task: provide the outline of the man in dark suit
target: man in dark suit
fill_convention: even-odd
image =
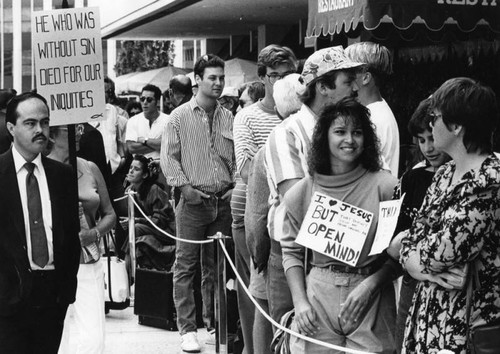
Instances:
[[[6,126],[13,139],[13,147],[0,156],[0,242],[0,353],[43,354],[57,353],[61,337],[67,307],[75,298],[80,253],[77,184],[70,167],[40,155],[45,148],[49,137],[49,109],[44,98],[36,93],[25,93],[13,98],[8,104],[6,114]]]

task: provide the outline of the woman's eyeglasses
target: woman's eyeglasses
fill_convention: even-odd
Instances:
[[[152,97],[141,96],[140,98],[140,102],[148,101],[146,102],[150,103],[155,99]]]

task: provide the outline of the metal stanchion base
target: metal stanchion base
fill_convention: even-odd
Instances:
[[[215,298],[216,314],[217,330],[218,328],[216,339],[216,353],[224,354],[228,354],[227,321],[227,310],[226,287],[226,280],[225,257],[220,244],[219,241],[231,238],[219,232],[215,235],[207,238],[214,239],[217,247],[217,258],[216,262],[217,272],[216,277],[217,283],[215,288],[216,290]]]

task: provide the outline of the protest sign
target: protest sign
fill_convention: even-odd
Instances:
[[[389,246],[396,228],[399,215],[403,199],[404,199],[404,193],[401,199],[380,202],[379,209],[377,230],[375,236],[369,255],[379,254]]]
[[[297,243],[352,266],[356,265],[367,236],[373,217],[373,213],[354,206],[315,191],[296,240]]]
[[[67,124],[73,124],[103,119],[105,108],[102,55],[101,33],[98,8],[76,8],[45,11],[33,11],[32,16],[32,50],[35,61],[35,71],[37,92],[46,98],[51,114],[51,126]]]

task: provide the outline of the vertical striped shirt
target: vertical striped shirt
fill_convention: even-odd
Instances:
[[[276,126],[282,122],[273,109],[268,109],[260,101],[241,110],[235,117],[233,130],[237,168],[239,172],[244,164],[248,161],[252,160],[256,153],[266,142],[269,135],[274,128]],[[244,219],[246,200],[246,185],[241,178],[237,179],[237,183],[232,195],[231,208],[233,219],[233,226],[238,227],[244,225]]]
[[[280,125],[274,129],[265,145],[266,152],[265,157],[265,162],[270,192],[270,208],[268,216],[268,230],[271,238],[279,241],[280,237],[277,230],[281,230],[282,220],[283,215],[279,212],[280,200],[278,190],[278,185],[282,182],[293,179],[300,179],[304,177],[308,174],[307,160],[310,147],[310,141],[312,137],[317,117],[306,105],[302,105],[301,109],[296,113],[292,115]]]
[[[171,114],[162,136],[160,163],[168,184],[175,187],[180,187],[188,184],[197,189],[207,192],[214,193],[222,191],[234,185],[234,175],[236,166],[234,153],[233,134],[233,117],[230,111],[224,108],[217,102],[212,125],[212,133],[210,131],[208,114],[198,104],[194,96],[190,101],[178,107]]]

